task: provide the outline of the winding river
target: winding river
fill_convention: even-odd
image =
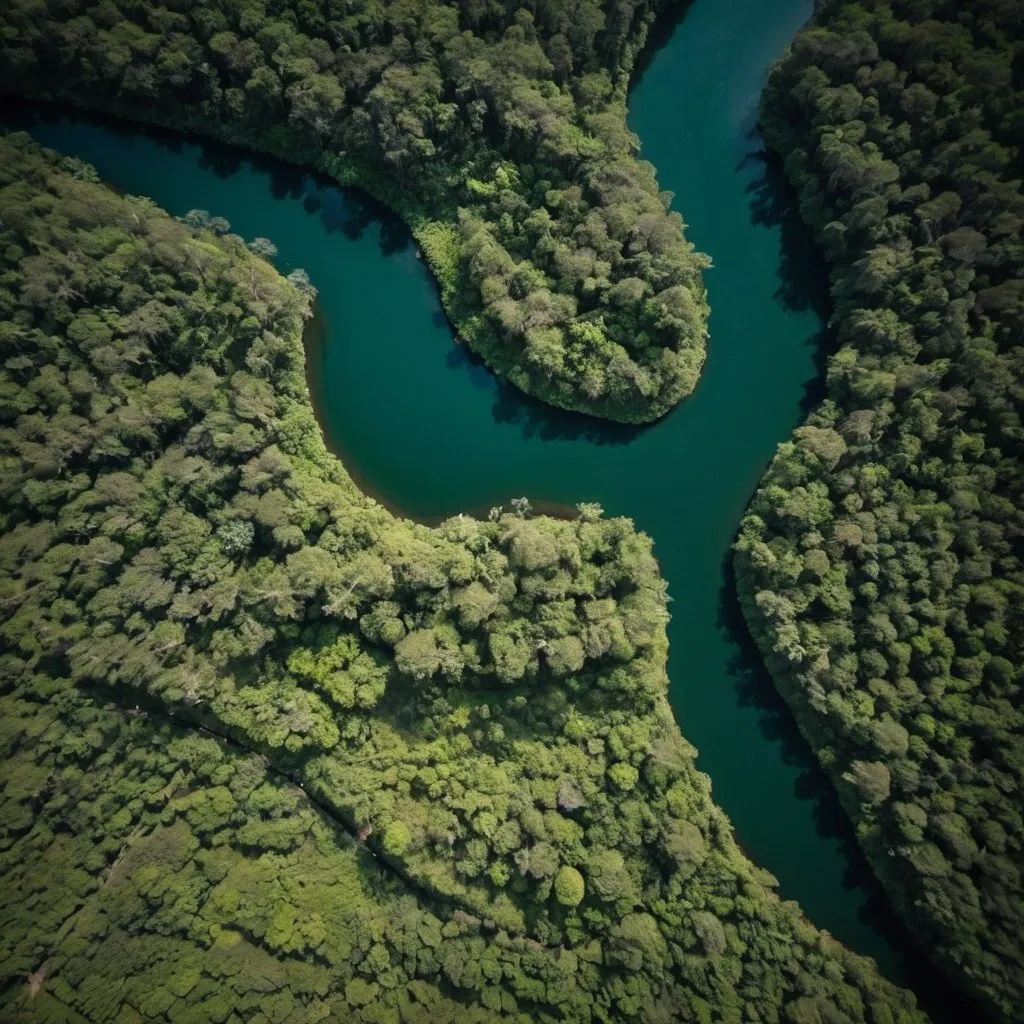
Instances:
[[[281,165],[172,136],[38,111],[21,112],[20,121],[39,141],[92,162],[104,179],[129,192],[147,195],[176,215],[198,206],[228,218],[235,232],[274,240],[282,270],[303,266],[319,290],[320,316],[309,345],[309,376],[327,440],[364,488],[403,514],[430,521],[464,510],[482,510],[525,493],[538,505],[599,501],[609,513],[627,515],[652,536],[672,598],[670,678],[674,711],[750,857],[778,877],[782,896],[798,900],[809,918],[848,945],[875,958],[889,977],[915,988],[928,1006],[935,984],[886,910],[827,783],[817,769],[745,636],[731,587],[728,554],[734,531],[774,447],[798,424],[814,394],[828,340],[822,312],[828,301],[819,258],[809,249],[778,167],[764,157],[753,124],[766,69],[811,13],[811,0],[697,0],[677,24],[662,27],[631,91],[630,124],[689,225],[689,238],[716,263],[707,275],[712,313],[708,362],[696,393],[662,422],[641,430],[614,427],[545,407],[497,380],[454,341],[431,281],[402,225],[364,197]]]

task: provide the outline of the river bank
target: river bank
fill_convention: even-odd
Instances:
[[[783,897],[797,899],[809,918],[852,948],[875,957],[889,977],[902,978],[909,950],[876,932],[877,890],[852,853],[830,788],[803,747],[734,614],[726,561],[736,525],[776,444],[802,419],[826,338],[820,297],[808,275],[816,256],[790,215],[783,187],[761,155],[751,118],[765,69],[810,11],[810,3],[729,4],[719,10],[697,3],[663,50],[651,57],[631,94],[631,122],[691,226],[693,239],[716,260],[707,277],[713,307],[711,348],[703,380],[681,409],[647,430],[616,428],[534,403],[472,361],[452,337],[435,289],[407,233],[360,198],[301,172],[187,142],[176,147],[143,133],[115,134],[88,122],[63,120],[33,129],[39,140],[93,161],[104,178],[157,201],[179,215],[198,205],[227,217],[240,234],[269,236],[279,248],[281,269],[303,266],[319,289],[329,331],[312,385],[325,436],[361,486],[424,522],[528,495],[539,508],[594,500],[651,534],[674,601],[670,653],[671,700],[683,733],[701,752],[699,762],[752,858],[779,878]],[[686,95],[701,97],[701,103],[679,104]]]

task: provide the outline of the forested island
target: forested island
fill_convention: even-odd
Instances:
[[[307,392],[302,338],[317,292],[304,272],[275,270],[273,240],[240,238],[214,208],[172,218],[148,198],[114,193],[88,164],[10,132],[0,139],[0,1018],[19,1021],[710,1022],[717,1024],[910,1024],[927,1019],[911,994],[813,924],[739,848],[666,698],[668,597],[649,536],[587,501],[562,519],[535,515],[526,498],[429,528],[396,515],[360,491],[325,444]],[[744,615],[771,674],[836,788],[874,870],[919,943],[992,1019],[1014,1024],[1024,1003],[1024,767],[1021,410],[1024,313],[1024,15],[1014,0],[825,0],[770,76],[759,125],[799,193],[799,212],[828,263],[838,350],[829,358],[826,398],[775,456],[739,528],[734,565]],[[696,252],[625,121],[627,79],[662,3],[288,0],[10,2],[0,10],[0,89],[203,135],[314,168],[380,198],[410,225],[458,336],[500,376],[553,405],[635,425],[660,418],[695,388],[705,356],[708,258]]]
[[[1024,118],[1022,6],[1012,0],[965,5],[935,0],[865,3],[827,0],[772,75],[760,109],[766,140],[785,156],[787,171],[801,191],[801,211],[829,259],[840,347],[828,365],[828,398],[778,454],[741,527],[736,565],[747,615],[773,672],[856,822],[859,838],[894,903],[928,949],[1006,1021],[1018,1020],[1024,1003],[1024,709],[1021,702],[1024,659],[1024,485],[1021,417],[1024,371],[1024,198],[1020,181]]]
[[[169,218],[145,199],[114,196],[82,165],[15,135],[0,141],[0,221],[3,225],[2,621],[3,625],[3,1007],[30,1020],[518,1020],[921,1021],[912,998],[805,920],[738,851],[665,701],[665,595],[648,538],[586,504],[571,522],[532,517],[525,501],[483,523],[458,516],[432,530],[395,518],[356,490],[319,438],[306,392],[300,331],[311,297],[302,273],[286,280],[235,236]]]

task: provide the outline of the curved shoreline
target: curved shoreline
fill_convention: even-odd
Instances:
[[[700,311],[702,337],[692,385],[681,382],[634,415],[621,415],[608,408],[611,398],[585,399],[576,387],[568,394],[532,377],[487,319],[482,305],[465,307],[452,278],[458,273],[444,250],[455,227],[457,208],[450,202],[434,214],[412,199],[409,191],[361,161],[325,150],[294,150],[283,144],[268,143],[265,135],[233,130],[230,123],[191,119],[184,110],[168,115],[132,102],[122,103],[94,94],[87,103],[77,94],[34,89],[23,84],[24,92],[13,95],[41,104],[70,107],[86,115],[103,115],[123,124],[172,132],[186,138],[207,141],[279,160],[302,171],[323,175],[340,188],[357,188],[401,220],[414,239],[441,299],[441,305],[458,341],[470,347],[494,375],[528,396],[554,408],[615,425],[642,426],[656,424],[693,393],[702,377],[707,355],[709,306],[703,273],[699,274],[701,292],[693,298]],[[621,114],[623,129],[627,129],[627,94],[635,83],[633,69],[637,57],[645,52],[649,29],[658,19],[652,14],[630,43],[606,110]],[[663,12],[662,22],[675,25],[693,0],[672,0],[681,10],[670,14],[671,6]]]
[[[431,283],[436,287],[437,283],[436,275],[432,273],[430,276]],[[350,463],[346,463],[346,471],[351,472],[356,468],[354,463],[351,464],[351,470],[349,467]],[[702,373],[701,380],[702,382],[706,379]],[[420,519],[421,522],[426,522],[430,519]],[[365,489],[362,483],[360,485],[361,489]],[[308,371],[308,363],[307,365],[307,373]],[[399,513],[404,515],[406,513]],[[358,477],[354,478],[358,480]]]
[[[341,459],[346,474],[359,488],[361,492],[371,499],[394,513],[400,518],[409,519],[426,524],[442,521],[450,517],[446,516],[431,517],[410,515],[399,506],[382,500],[375,495],[372,488],[367,489],[360,474],[353,475],[352,462]],[[575,514],[575,510],[565,504],[558,502],[552,502],[536,501],[538,510],[546,512],[551,511],[558,517],[572,518]],[[309,360],[304,357],[304,367],[305,381],[309,395],[309,399],[315,411],[317,410],[317,405],[313,397],[315,390],[310,387],[309,374],[311,369]],[[154,134],[151,130],[134,126],[127,130],[123,128],[124,122],[119,122],[115,120],[114,125],[126,134],[133,135],[140,131],[149,134]],[[323,419],[317,416],[321,429],[321,436],[328,450],[340,456],[344,454],[343,450],[339,452],[334,446],[327,444],[327,436],[323,429]],[[250,154],[235,147],[231,147],[236,154],[244,159],[250,158]],[[759,867],[754,859],[744,853],[744,857],[755,867]],[[161,141],[172,141],[180,140],[180,135],[175,131],[173,138]],[[429,278],[432,286],[436,288],[436,280],[432,274]],[[204,138],[199,136],[199,140],[205,146],[211,144]],[[724,817],[725,812],[717,802],[715,806]],[[354,188],[362,192],[359,186],[338,186],[342,188]],[[197,139],[195,135],[186,134],[186,139]],[[730,819],[726,819],[730,822],[729,827],[731,831],[735,831]],[[772,893],[772,898],[782,898],[778,894]],[[161,129],[157,129],[155,133],[159,139],[159,133]],[[679,728],[678,719],[674,723],[677,729]],[[162,129],[173,133],[174,129]],[[213,145],[228,145],[214,142]],[[304,171],[300,166],[296,171]],[[482,507],[480,511],[486,511],[486,507]],[[744,849],[750,849],[748,843]],[[306,170],[305,173],[316,173]],[[617,429],[612,423],[612,429]],[[537,401],[531,397],[530,401]],[[677,715],[673,714],[673,720]]]

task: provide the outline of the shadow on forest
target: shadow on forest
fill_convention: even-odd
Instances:
[[[429,743],[450,731],[449,717],[454,713],[466,713],[467,723],[455,728],[467,731],[473,741],[473,756],[492,757],[498,764],[507,757],[508,744],[522,741],[553,748],[564,741],[565,722],[574,709],[588,715],[605,713],[625,719],[635,714],[635,695],[600,686],[596,680],[610,670],[606,667],[579,675],[579,684],[573,685],[543,672],[537,677],[516,683],[503,683],[490,679],[478,679],[476,684],[427,683],[404,676],[396,670],[390,671],[384,696],[367,715],[386,725],[411,745]],[[500,724],[503,732],[497,737],[487,735],[492,723]]]

